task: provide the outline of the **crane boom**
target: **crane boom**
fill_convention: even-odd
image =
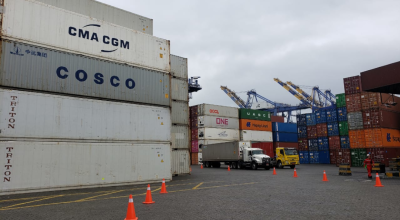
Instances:
[[[229,88],[225,86],[221,86],[220,88],[241,108],[248,108],[247,103],[244,102],[235,92],[230,90]]]
[[[311,102],[304,98],[302,96],[292,89],[285,83],[281,81],[277,78],[274,78],[274,82],[275,81],[288,91],[298,99],[304,104],[306,104],[310,106],[312,106]]]
[[[322,104],[315,99],[307,93],[304,91],[298,86],[294,84],[290,81],[287,81],[286,83],[296,90],[299,93],[305,98],[309,101],[317,106],[322,107]]]
[[[325,101],[328,101],[332,104],[330,105],[335,105],[335,101],[331,100],[327,95],[320,90],[319,89],[318,85],[317,87],[316,85],[313,89],[313,91],[315,91],[324,98],[325,98]],[[325,105],[327,104],[326,102]]]

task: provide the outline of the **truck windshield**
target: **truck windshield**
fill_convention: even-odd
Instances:
[[[293,149],[285,149],[285,154],[288,155],[298,155],[297,152],[297,150]]]
[[[261,150],[253,150],[252,153],[253,155],[258,154],[263,154],[263,151]]]

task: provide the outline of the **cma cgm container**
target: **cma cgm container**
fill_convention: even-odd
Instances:
[[[272,131],[277,132],[282,132],[293,133],[297,133],[297,124],[293,123],[283,123],[273,122],[272,125]]]
[[[178,148],[179,149],[189,149],[189,127],[186,125],[172,125],[171,132],[171,137],[172,149]]]
[[[187,80],[188,80],[188,60],[189,59],[170,54],[171,68],[171,74],[172,76]]]
[[[164,178],[171,181],[171,152],[169,143],[163,144],[151,143],[147,144],[133,143],[97,143],[63,142],[10,141],[0,141],[0,150],[4,154],[10,155],[8,160],[4,155],[0,160],[2,165],[10,165],[10,169],[4,173],[0,182],[0,193],[5,193],[20,192],[32,190],[50,190],[70,188],[77,188],[107,186],[125,184],[141,184],[149,182],[159,182]]]
[[[328,132],[328,136],[339,136],[339,127],[337,122],[328,122],[327,127]]]
[[[346,102],[345,95],[343,92],[342,94],[338,94],[334,95],[336,96],[336,104],[337,108],[346,107]]]
[[[299,156],[300,164],[308,164],[310,163],[309,158],[309,151],[299,151]]]
[[[329,142],[327,137],[319,137],[318,140],[318,150],[329,150]]]
[[[171,104],[171,120],[173,124],[180,124],[189,125],[189,107],[188,102],[178,101],[172,101]]]
[[[310,114],[306,114],[307,127],[308,126],[312,126],[316,125],[316,118],[314,113],[308,113]]]
[[[199,128],[198,131],[198,139],[201,140],[226,140],[239,141],[239,130],[229,129],[209,128]]]
[[[202,105],[198,105],[198,115],[201,116],[217,116],[221,117],[238,118],[238,108],[222,106],[217,105],[205,104],[200,104]]]
[[[132,66],[110,62],[78,55],[15,42],[2,40],[2,45],[0,71],[0,85],[2,86],[59,93],[96,98],[115,100],[167,106],[171,105],[169,96],[170,90],[170,76],[166,73],[159,72]]]
[[[239,118],[242,119],[256,120],[265,121],[271,121],[271,113],[267,111],[263,111],[250,109],[245,109],[241,108],[240,110],[239,108]]]
[[[202,128],[203,127],[216,128],[235,129],[239,130],[239,119],[235,118],[231,118],[215,116],[199,116],[197,121],[198,127]]]
[[[343,78],[344,82],[345,94],[348,95],[352,94],[359,93],[362,91],[361,77],[359,76],[352,76],[354,77]]]
[[[316,122],[317,124],[326,123],[327,121],[326,114],[326,110],[319,110],[315,111]]]
[[[184,101],[188,102],[188,80],[186,79],[182,79],[172,78],[171,81],[171,99],[175,101]]]
[[[314,139],[308,139],[308,147],[310,151],[317,151],[318,149],[318,139],[316,138]]]
[[[296,119],[298,127],[299,126],[307,126],[307,119],[305,114],[300,114],[302,115],[296,115]]]
[[[272,123],[269,121],[250,120],[246,119],[239,119],[239,126],[240,130],[247,130],[266,131],[272,131]]]
[[[241,130],[240,133],[240,140],[243,141],[251,141],[268,142],[272,142],[273,140],[272,136],[272,132],[266,131],[259,131],[245,130]]]
[[[37,0],[37,1],[70,11],[81,14],[111,23],[142,32],[148,34],[153,35],[153,19],[152,19],[136,14],[93,0]]]
[[[400,113],[385,110],[375,109],[371,109],[367,110],[364,110],[362,113],[363,121],[363,125],[364,129],[377,128],[383,128],[400,129]]]
[[[184,149],[175,149],[171,151],[171,171],[172,175],[187,174],[191,173],[190,172],[190,154],[188,149],[182,150]]]
[[[337,122],[338,120],[336,108],[332,109],[330,109],[326,110],[327,117],[327,121],[328,123],[331,122]]]
[[[13,138],[20,140],[23,138],[28,139],[37,138],[44,139],[71,140],[122,141],[170,142],[171,138],[171,122],[170,111],[168,108],[107,101],[95,100],[64,96],[46,94],[12,90],[0,89],[0,127],[1,131],[0,136],[3,140]]]
[[[352,113],[348,113],[348,129],[351,130],[363,129],[364,128],[363,121],[362,112],[350,112]]]
[[[298,126],[298,138],[307,138],[307,126]]]
[[[110,60],[161,71],[166,73],[170,72],[170,42],[144,33],[106,22],[101,20],[50,6],[39,2],[24,0],[5,0],[4,3],[1,31],[3,39],[14,39],[51,48],[55,48],[76,53]],[[36,31],[31,31],[34,26]]]
[[[276,142],[290,142],[297,143],[298,139],[297,134],[295,133],[276,132],[273,132],[273,141]]]
[[[348,95],[346,95],[346,105],[347,113],[353,112],[357,112],[362,110],[361,99],[360,93],[356,93],[358,94]]]
[[[341,108],[337,108],[337,118],[339,122],[343,121],[347,121],[348,120],[347,117],[347,108],[345,107],[339,107]]]

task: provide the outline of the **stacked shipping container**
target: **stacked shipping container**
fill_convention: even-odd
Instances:
[[[298,143],[298,144],[300,164],[306,164],[310,163],[309,158],[309,150],[308,133],[307,133],[309,129],[307,125],[307,116],[304,114],[300,115],[297,115],[296,118],[297,123]],[[314,130],[310,128],[310,132],[314,132],[315,131]],[[313,136],[317,134],[313,133]]]

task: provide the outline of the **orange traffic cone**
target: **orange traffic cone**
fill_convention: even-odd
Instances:
[[[132,195],[130,195],[129,198],[129,200],[127,212],[125,220],[137,220],[138,218],[136,216],[133,202]]]
[[[380,178],[377,172],[376,174],[376,183],[375,187],[384,187],[381,183]]]
[[[169,193],[166,191],[165,179],[162,180],[162,185],[160,193],[163,194]]]
[[[192,168],[190,166],[190,172],[192,172]]]
[[[273,170],[273,175],[277,175],[275,168],[275,166]]]
[[[228,171],[230,171],[230,165],[228,165]]]
[[[201,164],[201,169],[203,169],[203,164]]]
[[[323,176],[323,180],[321,181],[328,181],[327,176],[325,171],[324,169]]]
[[[299,177],[297,175],[296,168],[294,168],[294,178],[295,178]]]
[[[142,203],[145,204],[152,204],[156,202],[152,201],[151,191],[150,186],[150,184],[148,184],[146,196],[145,202]]]

